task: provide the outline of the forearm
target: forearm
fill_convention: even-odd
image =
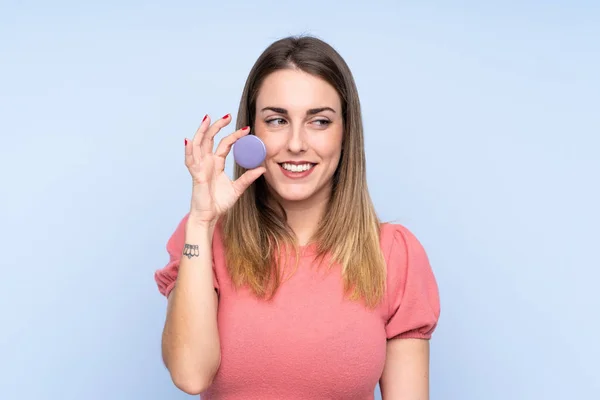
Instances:
[[[190,394],[198,394],[210,385],[220,363],[220,346],[217,322],[217,297],[213,284],[212,253],[212,236],[214,228],[201,227],[188,221],[186,229],[185,249],[180,264],[176,284],[170,296],[162,343],[163,359],[176,386]]]

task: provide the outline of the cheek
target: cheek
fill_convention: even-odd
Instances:
[[[323,138],[318,144],[318,148],[320,153],[323,158],[327,158],[333,162],[337,162],[340,158],[341,154],[342,140],[342,134],[336,134],[329,137]]]
[[[281,152],[285,145],[285,139],[284,135],[275,135],[267,133],[256,133],[256,136],[262,140],[265,145],[267,153],[266,156],[267,159],[271,158]]]

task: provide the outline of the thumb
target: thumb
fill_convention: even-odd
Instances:
[[[237,194],[240,195],[257,179],[267,170],[263,167],[259,167],[254,169],[246,171],[245,173],[241,175],[238,179],[233,182],[234,189]]]

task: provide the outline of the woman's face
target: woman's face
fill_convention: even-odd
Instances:
[[[266,77],[259,91],[256,103],[256,114],[254,132],[265,143],[267,154],[264,164],[266,171],[264,175],[266,181],[278,199],[283,202],[325,200],[330,197],[332,180],[340,159],[343,135],[343,124],[341,102],[340,98],[334,87],[320,78],[296,69],[278,70]]]

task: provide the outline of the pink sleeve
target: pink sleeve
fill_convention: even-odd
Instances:
[[[189,215],[185,215],[168,241],[166,247],[169,257],[169,262],[161,269],[155,271],[154,278],[158,287],[159,292],[167,298],[175,286],[184,245],[185,237],[185,230],[187,221]],[[213,281],[216,291],[219,288],[213,261]]]
[[[388,269],[388,297],[389,317],[385,328],[387,338],[411,338],[430,339],[437,325],[440,313],[440,301],[437,283],[425,251],[418,239],[407,229],[400,225],[393,225],[393,235],[387,263]]]

